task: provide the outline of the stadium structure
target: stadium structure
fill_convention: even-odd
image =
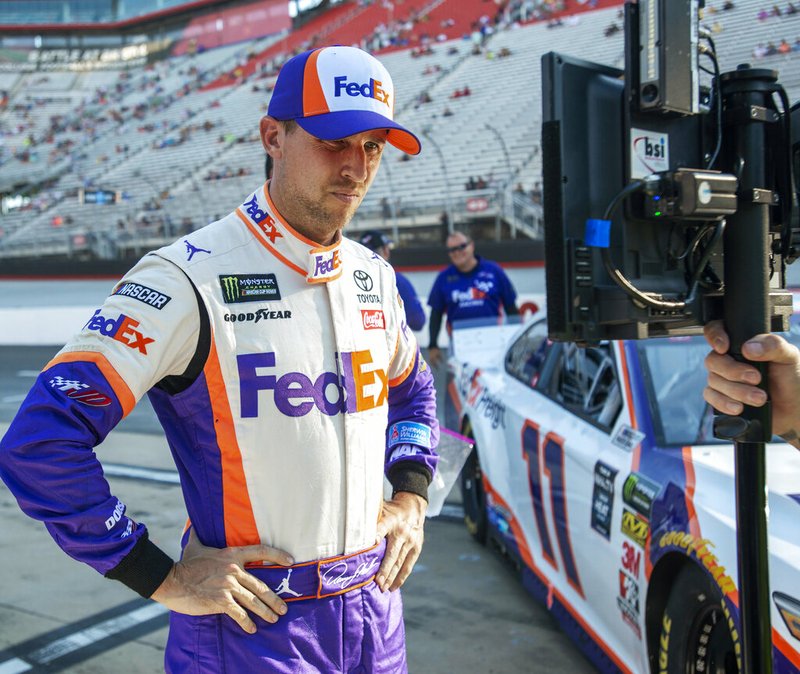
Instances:
[[[498,242],[491,252],[497,259],[542,259],[541,152],[541,55],[554,50],[617,67],[624,66],[622,2],[615,0],[323,0],[309,10],[298,0],[221,1],[207,0],[0,0],[0,268],[21,270],[56,260],[82,264],[127,261],[206,224],[234,209],[264,176],[264,153],[258,134],[258,120],[265,112],[280,64],[303,49],[324,44],[356,44],[379,56],[392,73],[398,88],[396,119],[422,136],[424,151],[412,159],[389,147],[375,182],[349,229],[352,236],[367,228],[385,228],[399,245],[395,260],[425,261],[424,247],[437,250],[449,227],[457,226],[486,241]],[[758,65],[778,70],[792,102],[800,95],[800,14],[785,12],[759,17],[763,0],[707,0],[702,21],[715,36],[722,72],[758,57]],[[793,49],[777,49],[782,39]]]

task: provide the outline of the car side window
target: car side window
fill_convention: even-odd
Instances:
[[[536,387],[540,377],[541,371],[551,344],[547,337],[547,325],[544,319],[531,325],[512,345],[506,353],[505,366],[507,373],[531,388]]]
[[[606,344],[581,348],[571,343],[564,343],[561,347],[558,359],[554,366],[546,388],[549,396],[571,411],[605,428],[610,429],[622,407],[621,389],[611,352],[610,346]]]

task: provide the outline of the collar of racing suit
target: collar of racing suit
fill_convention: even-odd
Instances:
[[[296,271],[304,275],[308,283],[325,283],[339,278],[342,268],[341,231],[337,232],[335,242],[328,246],[321,246],[298,232],[287,223],[278,212],[269,196],[267,182],[255,191],[236,211],[238,216],[245,222],[256,237],[277,256]]]

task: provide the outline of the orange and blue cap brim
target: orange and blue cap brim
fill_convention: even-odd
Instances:
[[[311,135],[324,140],[336,140],[368,131],[387,130],[387,142],[403,152],[413,155],[419,154],[421,149],[421,143],[415,135],[401,125],[377,113],[369,111],[339,111],[295,119],[298,125]]]

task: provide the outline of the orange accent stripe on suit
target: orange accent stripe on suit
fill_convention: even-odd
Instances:
[[[223,507],[223,516],[227,546],[237,546],[259,544],[260,538],[256,525],[243,468],[240,448],[236,438],[233,419],[223,378],[215,343],[212,337],[210,353],[204,370],[214,417],[217,442],[220,452],[222,475]]]
[[[247,217],[237,207],[236,214],[253,234],[260,243],[272,254],[287,266],[298,273],[305,277],[306,275],[306,270],[301,269],[300,267],[289,260],[281,254],[271,245],[262,238]]]

